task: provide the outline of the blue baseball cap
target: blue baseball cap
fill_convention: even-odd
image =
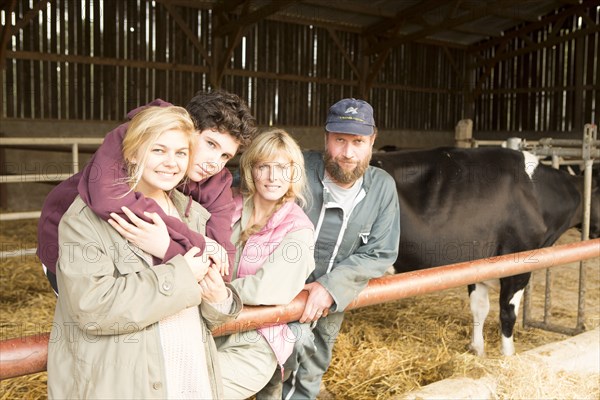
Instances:
[[[375,126],[373,115],[373,109],[370,104],[363,100],[348,98],[339,101],[330,107],[325,128],[326,132],[334,132],[366,136],[373,135]]]

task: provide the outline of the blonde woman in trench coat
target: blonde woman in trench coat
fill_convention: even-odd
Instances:
[[[134,243],[127,240],[136,236],[126,230],[132,226],[115,214],[112,221],[107,222],[96,215],[82,198],[77,197],[61,221],[59,227],[60,254],[57,269],[58,285],[61,294],[58,298],[49,346],[48,369],[48,398],[101,398],[105,399],[146,398],[222,398],[222,385],[211,329],[236,317],[241,308],[241,302],[235,290],[224,284],[219,272],[212,267],[207,257],[195,257],[199,250],[195,248],[164,263],[143,250],[149,246],[168,246],[170,239],[164,223],[154,214],[149,214],[144,222],[125,209],[125,213],[133,223],[146,224],[151,235]],[[170,218],[178,218],[194,230],[203,233],[210,214],[201,206],[176,190],[187,169],[195,131],[186,110],[178,107],[149,107],[132,120],[123,144],[123,153],[132,190],[156,201]]]

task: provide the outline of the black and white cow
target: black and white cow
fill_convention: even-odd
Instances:
[[[374,154],[371,163],[389,172],[395,178],[401,207],[401,227],[400,252],[394,267],[398,273],[551,246],[567,229],[578,225],[581,220],[582,179],[540,164],[535,156],[528,153],[499,148],[462,149],[456,148],[439,148],[430,150],[406,151]],[[500,317],[503,355],[514,354],[513,331],[523,291],[530,277],[530,272],[500,279]],[[489,311],[488,288],[493,282],[483,282],[468,286],[473,322],[471,348],[478,355],[484,355],[483,325]],[[594,195],[590,236],[599,237],[600,203],[596,186]]]

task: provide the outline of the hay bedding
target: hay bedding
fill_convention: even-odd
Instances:
[[[487,358],[480,358],[469,354],[467,350],[471,333],[471,315],[466,287],[397,301],[352,311],[347,316],[334,350],[334,361],[323,379],[327,389],[336,399],[389,399],[433,382],[452,377],[468,377],[476,379],[490,373],[498,379],[497,395],[504,399],[532,399],[547,398],[600,399],[600,383],[597,376],[581,376],[576,374],[554,373],[536,367],[534,361],[518,356],[507,358],[501,357],[497,292],[490,291],[490,311],[484,330]],[[574,328],[576,320],[579,263],[574,263],[552,269],[552,322]],[[591,329],[600,326],[600,260],[594,259],[587,262],[586,328]],[[515,328],[515,346],[518,353],[552,342],[565,339],[566,335],[530,328],[523,328],[520,317]],[[543,319],[545,271],[538,271],[533,274],[532,316],[537,319]],[[570,243],[579,240],[579,232],[571,230],[561,237],[558,244]]]
[[[36,256],[27,256],[0,259],[0,340],[49,332],[53,318],[55,303],[55,297],[49,284],[44,276],[40,263]],[[0,400],[13,399],[45,399],[47,395],[47,373],[39,373],[22,377],[7,380],[0,382]],[[12,251],[16,248],[35,248],[37,244],[36,232],[37,228],[37,220],[0,222],[0,241],[3,245],[3,251]]]
[[[476,378],[492,373],[498,380],[498,398],[600,398],[600,391],[597,377],[561,373],[550,375],[519,355],[505,360],[500,354],[500,338],[498,330],[498,293],[490,292],[491,311],[485,329],[487,358],[483,359],[470,355],[466,350],[470,337],[471,320],[466,287],[359,309],[348,313],[334,350],[332,365],[323,380],[327,390],[319,398],[354,399],[388,399],[436,381],[450,377],[465,376]],[[35,255],[0,260],[0,338],[5,339],[49,331],[54,311],[55,299]],[[577,264],[556,268],[554,282],[553,321],[569,326],[574,326],[577,303]],[[46,399],[46,372],[0,382],[0,399]],[[599,260],[592,260],[587,266],[586,328],[593,328],[600,325],[600,281]],[[36,221],[2,222],[0,237],[5,246],[35,247]],[[551,342],[564,339],[565,335],[530,328],[524,329],[519,319],[515,334],[516,350],[520,352]],[[541,319],[545,277],[542,271],[534,274],[533,315]],[[560,239],[559,243],[577,241],[578,233],[572,229]]]

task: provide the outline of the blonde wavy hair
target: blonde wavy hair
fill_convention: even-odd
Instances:
[[[255,137],[240,158],[240,169],[241,191],[245,198],[245,202],[252,202],[256,192],[253,176],[253,168],[258,164],[274,160],[280,156],[289,160],[291,173],[289,177],[290,187],[284,196],[279,200],[269,216],[269,218],[288,201],[294,201],[301,206],[307,205],[306,196],[306,175],[303,155],[299,146],[289,133],[281,129],[276,128],[264,132]],[[256,224],[241,232],[240,242],[245,243],[250,236],[260,230],[264,226]]]
[[[138,185],[141,179],[146,161],[151,147],[158,139],[162,133],[171,130],[179,130],[185,134],[189,145],[190,150],[189,159],[193,156],[195,128],[192,120],[186,109],[176,106],[170,106],[168,107],[148,107],[134,116],[129,125],[123,141],[122,148],[123,155],[128,174],[127,181],[132,191]]]

